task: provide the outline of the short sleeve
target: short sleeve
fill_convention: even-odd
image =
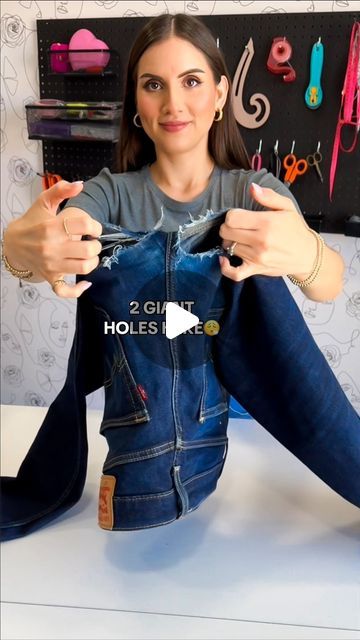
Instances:
[[[101,223],[110,222],[116,223],[120,218],[120,209],[119,194],[115,184],[114,177],[106,167],[95,177],[84,183],[84,187],[80,194],[68,200],[64,208],[73,207],[77,207],[85,211],[92,217]]]
[[[256,172],[249,172],[248,177],[248,182],[246,190],[246,209],[261,211],[267,209],[261,205],[250,196],[250,185],[253,181],[260,186],[272,189],[278,193],[291,199],[300,215],[303,215],[299,205],[290,190],[278,179],[271,173],[266,171],[266,168]]]

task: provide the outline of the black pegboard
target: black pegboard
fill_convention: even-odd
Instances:
[[[248,100],[255,91],[265,94],[271,103],[271,112],[268,121],[260,128],[251,130],[242,128],[242,133],[250,156],[262,138],[263,166],[267,166],[270,150],[278,138],[280,155],[284,155],[290,151],[292,140],[296,140],[295,154],[302,157],[314,151],[320,140],[323,159],[321,167],[324,179],[323,185],[318,179],[314,169],[310,170],[291,187],[305,215],[316,216],[320,211],[323,217],[321,231],[343,233],[345,219],[353,214],[360,215],[360,144],[351,155],[340,152],[333,199],[329,201],[329,174],[333,142],[340,104],[340,96],[346,68],[351,29],[354,21],[360,19],[359,12],[337,12],[333,13],[289,13],[199,16],[219,40],[232,78],[249,37],[253,38],[255,53],[246,80],[244,91],[244,107],[251,112]],[[122,100],[126,63],[133,40],[149,18],[136,18],[37,20],[40,82],[40,97],[77,101],[104,100],[115,101]],[[75,31],[87,27],[119,54],[113,76],[69,77],[49,73],[48,50],[52,42],[68,42]],[[113,168],[115,145],[102,142],[92,143],[45,141],[43,145],[44,153],[44,170],[58,173],[68,180],[96,175],[104,165]],[[284,83],[280,77],[267,71],[266,64],[273,38],[284,35],[294,48],[291,63],[298,75],[294,83]],[[309,82],[309,67],[312,44],[320,37],[324,46],[324,64],[322,76],[323,102],[319,109],[311,110],[305,106],[304,94]]]

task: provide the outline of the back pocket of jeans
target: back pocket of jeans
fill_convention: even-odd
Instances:
[[[216,376],[214,365],[211,357],[202,367],[202,392],[199,411],[199,422],[204,423],[206,420],[228,411],[229,395]]]
[[[146,402],[147,396],[141,380],[135,379],[119,335],[115,333],[105,335],[103,340],[104,374],[103,384],[105,392],[105,401],[104,412],[101,430],[106,428],[148,422],[150,418]],[[103,308],[95,307],[105,322],[111,323],[111,318]]]
[[[208,419],[220,415],[228,410],[229,400],[230,396],[217,377],[212,355],[212,341],[216,339],[216,335],[209,335],[208,342],[207,360],[202,366],[202,390],[199,413],[199,422],[204,422]],[[224,306],[213,304],[208,313],[208,321],[215,321],[218,325],[217,329],[220,333],[222,319],[224,312]]]

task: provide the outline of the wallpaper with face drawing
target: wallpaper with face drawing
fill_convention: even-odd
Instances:
[[[35,173],[42,170],[41,142],[28,140],[25,115],[25,104],[39,97],[37,60],[36,19],[145,16],[153,16],[165,11],[204,15],[264,12],[298,12],[360,10],[360,2],[299,0],[289,2],[281,1],[171,1],[54,1],[47,2],[25,1],[13,2],[4,0],[1,7],[1,146],[2,157],[1,178],[1,224],[3,230],[11,220],[23,214],[41,191],[41,180]],[[2,311],[1,334],[1,372],[2,404],[12,404],[48,406],[62,388],[66,374],[67,360],[73,337],[75,321],[75,301],[56,298],[47,283],[19,286],[18,281],[1,266],[1,299]],[[347,396],[355,408],[360,412],[360,239],[331,234],[323,234],[327,244],[343,256],[346,266],[345,280],[343,292],[334,302],[316,303],[307,299],[298,288],[287,283],[313,335]],[[104,395],[100,390],[88,398],[88,406],[101,409]]]

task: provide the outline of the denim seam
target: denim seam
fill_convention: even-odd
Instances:
[[[140,455],[127,456],[126,458],[121,456],[111,459],[104,465],[103,470],[108,470],[112,467],[125,464],[129,464],[143,460],[154,459],[152,458],[158,457],[171,451],[175,448],[172,442],[168,447],[158,451],[154,451],[148,450],[149,451]]]
[[[1,526],[5,528],[12,528],[26,524],[28,524],[42,517],[55,510],[59,506],[63,503],[64,499],[68,496],[74,485],[78,474],[80,459],[80,445],[78,448],[79,453],[76,462],[76,469],[72,478],[69,483],[67,487],[62,494],[55,503],[53,503],[46,509],[24,520],[18,521],[12,521],[8,523],[1,523]]]
[[[103,385],[106,388],[110,387],[112,385],[114,376],[117,368],[117,361],[114,361],[111,367],[111,371],[110,378],[105,379]]]
[[[206,402],[207,388],[206,368],[206,364],[205,362],[202,366],[202,393],[200,407],[199,421],[202,422],[204,418],[205,400]]]
[[[134,379],[129,368],[129,363],[128,363],[124,353],[123,352],[121,360],[120,359],[118,363],[118,372],[124,376],[124,380],[127,386],[134,412],[137,413],[138,409],[136,405],[133,393],[134,393],[134,386],[136,389],[136,384]],[[137,393],[137,397],[136,399],[139,403],[139,398]],[[133,388],[131,385],[132,381],[134,384]]]
[[[19,521],[12,521],[8,523],[1,523],[1,527],[8,528],[12,528],[28,524],[44,516],[53,511],[64,502],[67,497],[71,491],[75,483],[78,473],[80,453],[77,462],[77,467],[75,472],[69,484],[60,497],[56,502],[51,505],[45,510],[41,511],[27,519]]]
[[[182,449],[185,451],[198,448],[217,447],[221,446],[227,443],[228,439],[225,437],[223,438],[218,438],[216,442],[215,440],[211,442],[201,441],[198,443],[189,444],[183,443],[181,445]]]
[[[58,500],[45,510],[42,511],[34,515],[27,519],[19,521],[12,521],[8,523],[1,523],[1,527],[7,528],[11,528],[24,525],[24,524],[28,524],[37,519],[53,511],[60,505],[61,505],[64,500],[69,494],[75,482],[76,478],[79,472],[77,471],[66,489]]]
[[[108,460],[104,465],[103,470],[109,470],[111,467],[124,464],[131,464],[131,463],[156,457],[174,450],[174,442],[169,442],[162,445],[137,452],[122,455]],[[203,440],[188,444],[183,441],[180,444],[182,450],[185,451],[198,448],[217,447],[224,445],[228,440],[226,436],[209,441]]]
[[[141,530],[150,528],[154,528],[158,526],[163,525],[169,524],[177,520],[179,516],[176,516],[170,519],[171,520],[160,521],[154,524],[148,525],[137,526],[127,527],[117,527],[112,529],[112,531],[124,531]]]
[[[158,500],[168,497],[176,493],[174,489],[157,494],[142,495],[128,496],[118,496],[114,495],[113,499],[114,501],[123,502],[139,501]]]
[[[214,406],[215,407],[210,407],[204,410],[202,414],[202,418],[206,419],[220,415],[228,410],[228,404],[225,402],[221,402]]]
[[[179,434],[179,424],[177,406],[178,399],[177,398],[177,388],[179,375],[177,366],[176,349],[177,342],[175,337],[175,342],[171,340],[169,346],[173,364],[172,387],[171,399],[174,424],[174,440],[176,444],[181,437],[181,428]],[[166,287],[169,300],[176,299],[176,291],[173,290],[173,281],[171,269],[171,256],[173,233],[170,233],[167,238],[166,251]],[[174,454],[173,465],[176,465],[177,452],[174,448]]]
[[[111,372],[111,380],[113,380],[115,375],[115,371],[118,371],[127,387],[134,414],[138,414],[139,407],[141,407],[141,411],[148,413],[143,399],[139,395],[134,377],[133,377],[128,360],[127,360],[123,345],[118,335],[115,335],[115,341],[118,347],[117,351],[119,355],[118,359],[113,362]],[[111,321],[109,314],[101,307],[94,305],[94,307],[102,312],[109,321]],[[104,388],[109,388],[109,384]],[[134,395],[134,394],[136,394],[136,399]]]
[[[127,388],[129,399],[132,405],[133,413],[128,415],[120,420],[129,420],[132,415],[148,416],[148,413],[144,401],[140,398],[137,390],[136,383],[129,368],[129,364],[124,353],[120,358],[115,365],[115,368],[123,381],[126,389]],[[108,389],[112,384],[115,376],[113,376],[110,384],[104,387]],[[136,402],[134,397],[136,393]],[[141,408],[139,413],[139,404]]]
[[[122,454],[116,457],[117,458],[121,459],[122,458],[127,459],[128,457],[146,454],[151,453],[156,453],[174,446],[174,445],[173,441],[168,441],[157,446],[149,447],[145,449],[136,450],[134,451]]]
[[[181,515],[186,515],[189,509],[189,498],[181,479],[180,472],[181,466],[177,465],[174,469],[174,473],[173,475],[174,481],[178,496],[180,497],[181,503]]]
[[[192,477],[183,482],[184,486],[189,484],[211,473],[214,473],[218,468],[223,466],[223,459],[221,462],[217,463],[214,467]]]
[[[132,414],[127,414],[126,416],[119,418],[110,418],[102,421],[100,428],[100,434],[107,428],[115,428],[118,426],[124,426],[128,424],[137,423],[147,422],[151,419],[146,409],[142,415],[137,412]]]

